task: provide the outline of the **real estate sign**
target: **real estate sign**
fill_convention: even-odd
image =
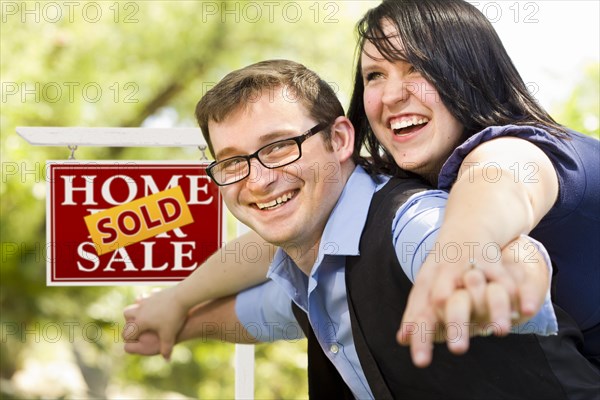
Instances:
[[[206,163],[193,162],[103,161],[49,161],[47,167],[47,285],[106,285],[142,283],[155,284],[178,281],[188,275],[222,245],[222,201],[217,187],[205,173]]]

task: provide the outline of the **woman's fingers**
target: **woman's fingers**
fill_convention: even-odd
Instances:
[[[431,285],[430,294],[431,292],[431,301],[436,308],[443,309],[447,301],[456,289],[463,287],[463,276],[471,267],[471,263],[467,261],[467,262],[446,263],[438,265],[438,272]]]
[[[407,304],[397,336],[397,341],[403,345],[410,345],[413,333],[413,328],[419,319],[430,312],[430,289],[435,277],[437,265],[430,263],[426,260],[416,278],[415,283],[409,294]]]
[[[544,301],[549,284],[550,277],[550,269],[537,247],[533,243],[526,239],[521,238],[514,243],[519,246],[518,251],[519,257],[508,257],[503,259],[503,263],[510,272],[517,286],[519,303],[517,309],[525,320],[534,315],[538,312]]]
[[[444,324],[444,335],[449,349],[452,353],[459,354],[463,354],[468,350],[469,344],[469,328],[471,319],[472,303],[472,299],[470,293],[465,289],[461,289],[454,292],[452,296],[446,301]]]
[[[486,288],[486,297],[489,311],[490,321],[494,326],[489,328],[494,329],[494,334],[501,336],[507,335],[511,329],[512,321],[512,313],[511,298],[505,287],[495,282],[489,282]]]
[[[431,335],[432,332],[438,332],[439,324],[432,308],[429,307],[413,322],[402,326],[407,336],[410,347],[411,357],[415,366],[422,368],[428,366],[432,361],[434,344],[436,335]]]
[[[486,288],[487,281],[483,271],[477,268],[473,268],[465,273],[464,278],[464,285],[470,296],[472,302],[473,318],[475,320],[482,320],[487,317],[488,313],[487,309]]]

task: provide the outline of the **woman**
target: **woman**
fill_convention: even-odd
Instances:
[[[599,200],[598,171],[588,168],[598,165],[598,142],[567,130],[554,122],[529,94],[490,24],[478,10],[463,1],[386,1],[369,12],[359,24],[361,57],[356,73],[356,81],[349,114],[373,158],[373,164],[380,171],[392,173],[412,172],[447,190],[451,189],[444,225],[438,237],[440,246],[458,242],[464,250],[458,263],[448,263],[428,257],[419,275],[403,321],[434,322],[472,262],[483,268],[489,280],[503,280],[503,272],[488,264],[482,250],[492,243],[502,246],[522,233],[529,232],[547,247],[558,271],[554,280],[557,290],[554,299],[575,318],[586,335],[583,350],[590,360],[598,362],[599,299],[598,280],[600,224],[591,209]],[[263,281],[270,253],[266,250],[259,261],[246,266],[234,262],[224,266],[218,254],[177,286],[144,301],[135,318],[138,329],[155,329],[161,338],[161,354],[168,355],[188,309],[201,301],[229,294]],[[418,365],[427,365],[430,360],[430,344],[413,342],[412,351]],[[235,248],[261,239],[250,233],[228,246]],[[399,339],[402,343],[411,342],[406,332],[400,332]],[[156,307],[168,304],[169,313],[158,312]]]
[[[495,243],[502,247],[512,238],[526,232],[544,244],[554,262],[556,291],[552,299],[575,319],[583,333],[582,352],[600,368],[600,216],[597,210],[600,203],[599,141],[561,127],[540,107],[528,91],[489,21],[474,7],[463,1],[434,1],[386,1],[368,12],[359,23],[361,58],[358,65],[349,115],[379,170],[394,174],[403,169],[416,173],[450,193],[445,219],[437,240],[441,248],[453,242],[464,247],[460,262],[446,263],[428,258],[421,270],[403,320],[428,322],[428,303],[441,310],[460,278],[469,267],[469,243]],[[412,353],[427,352],[428,344],[414,341]],[[480,264],[485,257],[475,249],[475,258]],[[399,341],[408,343],[406,332],[400,332]]]

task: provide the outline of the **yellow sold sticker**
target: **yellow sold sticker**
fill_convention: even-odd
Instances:
[[[194,222],[180,185],[172,188],[117,206],[83,217],[86,224],[92,240],[96,246],[97,254],[100,255],[137,242]]]

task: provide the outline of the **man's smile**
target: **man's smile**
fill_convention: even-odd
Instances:
[[[255,202],[256,206],[261,210],[268,210],[273,209],[279,207],[291,199],[296,195],[298,191],[297,190],[291,191],[275,198],[269,201],[263,202]]]

